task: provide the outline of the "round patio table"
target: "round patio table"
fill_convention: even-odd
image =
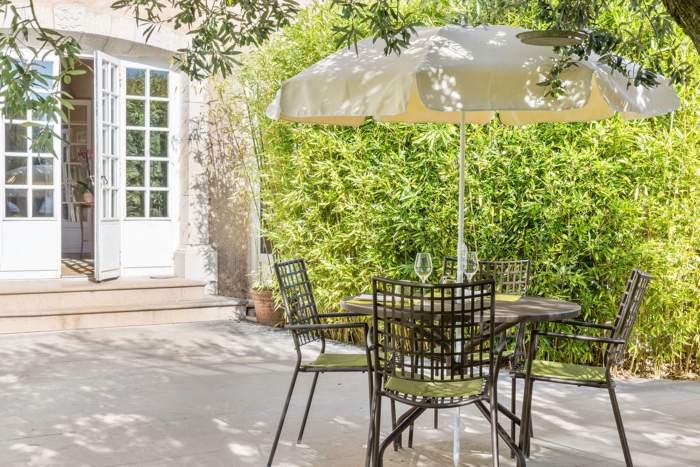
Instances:
[[[581,310],[580,305],[571,302],[544,297],[524,296],[514,301],[499,299],[497,294],[495,306],[495,320],[501,324],[500,328],[509,327],[522,322],[534,322],[553,321],[571,318],[578,316]],[[373,312],[373,304],[369,301],[363,301],[357,297],[347,297],[341,300],[341,308],[348,311],[364,314],[371,316]]]
[[[518,324],[528,322],[533,323],[535,327],[541,322],[562,320],[577,317],[580,313],[581,309],[580,305],[571,302],[544,297],[526,296],[521,297],[516,300],[511,299],[500,299],[497,293],[495,305],[495,321],[500,324],[494,329],[498,333]],[[347,311],[364,314],[369,316],[373,315],[373,305],[371,301],[357,297],[347,297],[341,300],[341,308]],[[456,461],[458,460],[459,444],[459,412],[456,413],[454,423],[454,451],[453,455]],[[525,459],[521,450],[514,439],[509,443],[513,449],[517,449],[519,459],[518,466],[525,465]],[[515,414],[499,405],[499,410],[515,418]],[[518,332],[519,338],[523,337]]]

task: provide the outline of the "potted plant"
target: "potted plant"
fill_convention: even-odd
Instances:
[[[257,323],[272,326],[284,326],[284,317],[282,311],[277,308],[274,301],[272,285],[264,283],[254,283],[250,290],[250,294],[254,304],[256,320]]]

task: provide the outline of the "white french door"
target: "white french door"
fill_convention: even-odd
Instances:
[[[124,130],[122,118],[122,107],[124,92],[120,60],[98,51],[95,55],[95,107],[95,138],[95,240],[95,280],[101,281],[118,277],[121,271],[122,228],[120,203],[121,165],[123,158],[123,151]]]

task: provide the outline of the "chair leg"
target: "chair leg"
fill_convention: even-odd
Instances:
[[[379,457],[381,430],[381,394],[377,391],[374,397],[374,414],[373,421],[374,425],[373,432],[372,467],[380,467],[382,463]]]
[[[498,417],[497,390],[497,380],[495,380],[492,385],[490,396],[490,423],[491,433],[492,455],[492,467],[498,467],[499,465],[498,429]]]
[[[525,391],[522,404],[522,412],[520,428],[520,432],[518,440],[519,446],[524,453],[525,457],[529,457],[529,432],[528,428],[530,423],[531,413],[531,403],[534,381],[526,379],[525,384]]]
[[[396,426],[397,422],[396,409],[396,405],[393,399],[390,402],[390,411],[391,417],[392,431]],[[395,440],[394,445],[394,451],[398,451],[402,444],[402,437],[400,436]]]
[[[438,429],[439,428],[438,417],[438,409],[434,409],[434,429]]]
[[[408,448],[412,448],[413,446],[413,441],[414,427],[414,423],[411,423],[410,427],[409,425],[408,444]]]
[[[316,372],[314,375],[313,380],[307,402],[300,429],[297,440],[297,444],[301,444],[305,427],[307,421],[308,415],[313,398],[318,378],[320,373]]]
[[[615,420],[625,460],[626,467],[632,467],[633,465],[628,443],[626,436],[620,411],[616,395],[615,390],[612,384],[608,384],[608,389],[613,411]]]
[[[283,409],[278,425],[273,443],[268,460],[267,466],[270,467],[272,464],[286,416],[299,371],[299,367],[297,366],[294,371],[293,375],[284,405]]]
[[[373,406],[374,402],[373,373],[370,368],[368,372],[369,402],[369,407],[370,417],[368,435],[367,443],[366,456],[365,467],[370,467],[372,449],[373,435],[373,424],[374,408]]]
[[[516,415],[516,403],[517,387],[516,378],[513,374],[511,377],[511,412]],[[516,440],[515,430],[516,432],[516,424],[514,419],[511,419],[511,438]],[[510,453],[511,458],[515,458],[515,453],[512,449]]]

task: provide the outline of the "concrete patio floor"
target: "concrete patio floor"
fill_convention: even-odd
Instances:
[[[110,466],[127,465],[160,466],[225,466],[264,465],[290,377],[294,356],[291,339],[287,333],[248,323],[230,321],[0,336],[0,466]],[[294,444],[311,378],[302,374],[275,462],[287,466],[362,466],[368,414],[365,377],[358,375],[321,375],[303,445]],[[606,391],[541,384],[535,386],[534,413],[535,435],[530,466],[607,466],[624,465]],[[620,383],[618,393],[636,466],[700,465],[700,382],[629,380]],[[432,415],[421,418],[415,437],[415,448],[386,453],[386,465],[451,465],[451,412],[442,413],[440,430],[432,430]],[[475,408],[462,409],[461,465],[490,465],[488,426]],[[502,447],[502,465],[513,465],[506,448]],[[508,404],[506,380],[502,380],[501,400]],[[334,350],[348,350],[347,346],[337,345]]]

